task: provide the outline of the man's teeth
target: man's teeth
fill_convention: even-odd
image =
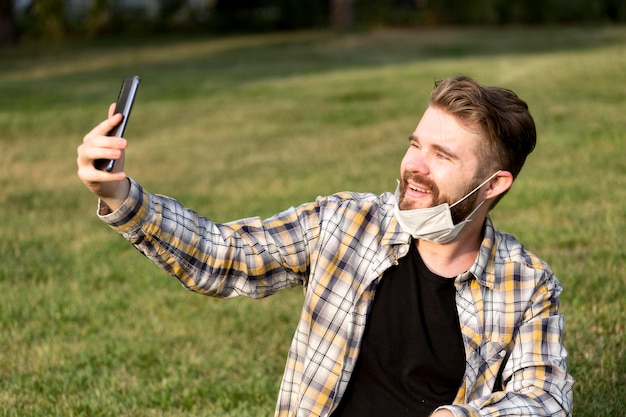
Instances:
[[[431,190],[421,189],[415,186],[411,185],[408,186],[414,191],[424,193],[431,193]]]

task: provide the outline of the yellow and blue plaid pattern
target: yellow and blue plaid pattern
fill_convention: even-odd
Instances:
[[[258,298],[268,296],[281,289],[300,285],[304,286],[304,307],[290,348],[277,404],[275,416],[329,416],[345,391],[357,358],[367,316],[378,282],[384,271],[408,253],[411,237],[401,230],[393,215],[394,196],[388,192],[379,196],[371,194],[341,193],[287,210],[265,220],[251,218],[225,224],[217,224],[185,208],[173,199],[148,193],[131,179],[131,193],[122,207],[113,213],[101,212],[101,218],[119,232],[146,256],[192,291],[223,298],[243,295]],[[487,217],[484,238],[478,258],[470,270],[456,278],[458,314],[466,350],[466,372],[454,404],[446,407],[458,416],[571,416],[573,379],[567,372],[567,353],[562,343],[563,319],[558,310],[559,283],[550,268],[509,235],[497,232]]]

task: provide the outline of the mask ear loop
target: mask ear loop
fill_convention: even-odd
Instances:
[[[470,192],[459,200],[450,206],[450,208],[452,208],[460,203],[466,199],[482,187],[491,180],[502,171],[498,170]],[[480,205],[473,210],[469,217],[473,214]]]

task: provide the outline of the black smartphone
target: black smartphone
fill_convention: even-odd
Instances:
[[[113,136],[122,137],[128,121],[141,78],[137,76],[126,76],[123,80],[118,96],[115,108],[115,113],[121,113],[123,117],[122,121],[107,134],[107,136]],[[94,161],[94,165],[97,169],[111,172],[114,166],[115,160],[98,159]]]

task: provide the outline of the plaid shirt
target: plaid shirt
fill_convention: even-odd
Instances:
[[[358,356],[368,314],[382,273],[408,253],[411,237],[400,228],[393,214],[394,197],[390,192],[381,195],[345,193],[319,198],[314,202],[291,208],[268,219],[251,218],[219,225],[185,208],[170,198],[149,194],[131,179],[131,192],[123,207],[109,214],[105,205],[100,208],[100,217],[119,232],[146,256],[192,291],[216,297],[248,296],[258,298],[268,296],[281,289],[301,285],[305,288],[304,306],[289,352],[276,409],[276,416],[329,416],[340,400],[348,384]],[[446,408],[459,416],[527,415],[571,416],[573,379],[567,372],[567,353],[562,343],[563,318],[558,311],[560,285],[550,268],[511,236],[498,232],[486,218],[484,239],[477,259],[469,270],[455,278],[457,307],[466,356],[466,372],[454,403]]]

